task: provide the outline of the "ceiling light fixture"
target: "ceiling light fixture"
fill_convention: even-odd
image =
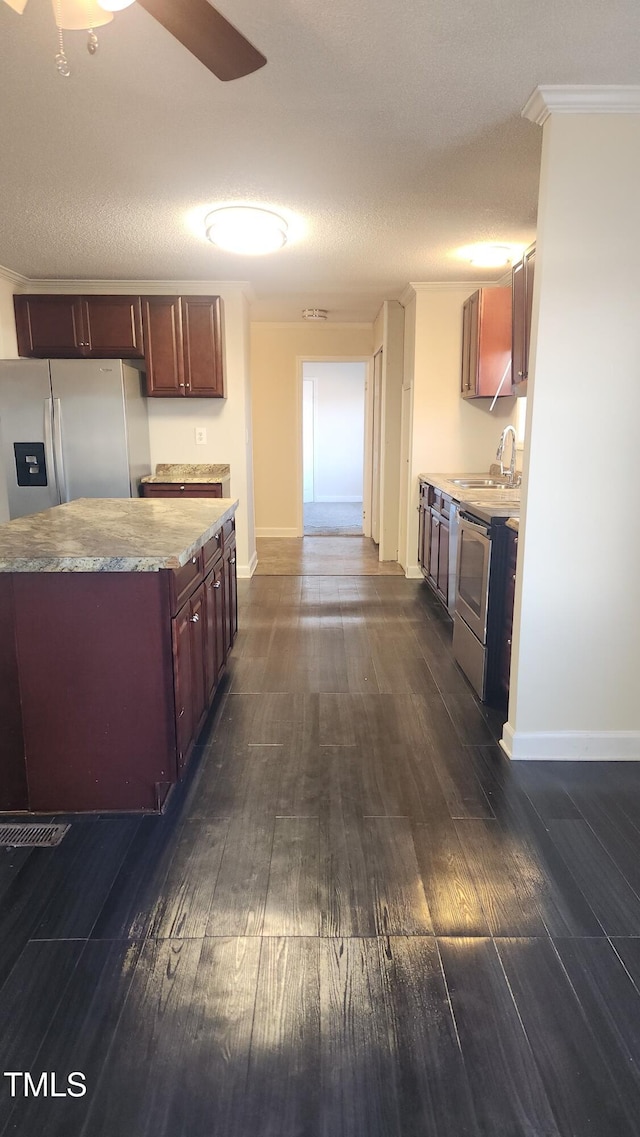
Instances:
[[[516,252],[512,246],[500,244],[480,244],[464,251],[465,257],[473,265],[477,267],[492,268],[505,267],[515,259]]]
[[[286,244],[288,231],[287,221],[272,210],[253,206],[224,206],[210,211],[205,218],[205,229],[208,240],[222,250],[243,255],[260,255],[275,251]]]
[[[316,321],[318,322],[327,320],[328,316],[328,310],[317,308],[306,308],[302,310],[302,318],[308,321]]]

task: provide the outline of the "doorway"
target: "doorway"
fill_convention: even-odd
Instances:
[[[302,446],[303,536],[363,536],[364,453],[365,443],[365,409],[367,361],[332,361],[304,361],[302,365]]]

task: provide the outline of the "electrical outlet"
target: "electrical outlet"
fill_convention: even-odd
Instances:
[[[195,440],[196,444],[201,445],[206,445],[207,439],[207,431],[205,427],[195,427]]]

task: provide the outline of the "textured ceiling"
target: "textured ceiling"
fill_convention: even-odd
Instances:
[[[454,249],[481,239],[525,244],[534,236],[541,130],[519,116],[523,104],[538,83],[637,83],[640,78],[640,7],[636,0],[475,0],[402,0],[350,0],[326,6],[306,0],[220,0],[218,7],[268,58],[268,65],[254,75],[223,85],[135,4],[101,32],[98,55],[87,55],[84,33],[68,33],[66,47],[73,73],[66,81],[54,70],[55,34],[50,0],[31,0],[22,18],[0,2],[0,264],[30,278],[250,280],[255,291],[254,316],[261,319],[296,319],[303,305],[328,307],[331,319],[371,319],[384,298],[397,298],[407,282],[486,278],[492,273],[467,267],[453,256]],[[258,259],[215,252],[194,226],[212,204],[238,199],[278,206],[294,220],[295,239],[279,253]]]

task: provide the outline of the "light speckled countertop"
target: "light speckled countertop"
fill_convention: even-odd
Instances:
[[[519,518],[511,516],[506,522],[506,526],[518,532],[519,530]]]
[[[141,483],[215,483],[223,481],[230,477],[230,464],[180,464],[162,463],[156,465],[156,471],[154,475],[145,476],[141,478]]]
[[[471,481],[491,477],[501,480],[495,474],[484,471],[480,473],[429,473],[419,474],[419,480],[427,482],[473,511],[473,505],[483,507],[484,516],[490,510],[492,516],[498,518],[518,517],[519,512],[521,487],[510,488],[506,486],[473,488],[456,485],[453,479]]]
[[[235,512],[239,502],[231,499],[89,499],[85,498],[0,525],[0,572],[147,572],[183,566]]]

